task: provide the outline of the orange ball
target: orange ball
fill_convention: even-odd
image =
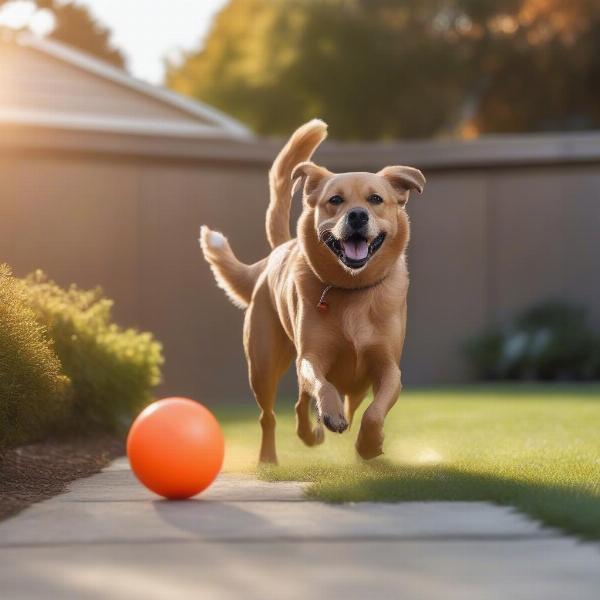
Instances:
[[[129,432],[127,440],[127,453],[131,467],[139,481],[152,491],[167,498],[174,499],[188,498],[197,494],[205,489],[214,481],[222,466],[224,455],[224,438],[218,422],[211,412],[201,404],[186,398],[167,398],[153,403],[146,407],[135,420]]]

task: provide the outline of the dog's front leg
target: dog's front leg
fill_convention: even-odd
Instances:
[[[347,429],[348,424],[344,416],[343,404],[339,394],[335,387],[326,379],[323,371],[317,360],[310,356],[298,356],[297,365],[298,382],[301,394],[305,393],[313,397],[316,401],[320,421],[331,431],[341,433]]]
[[[383,453],[383,426],[385,417],[397,400],[401,390],[401,373],[399,367],[394,363],[387,363],[378,368],[373,387],[374,399],[363,415],[356,444],[356,448],[360,456],[366,460],[374,458]]]

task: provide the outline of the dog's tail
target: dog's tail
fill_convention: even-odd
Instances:
[[[201,226],[199,241],[205,258],[210,265],[218,286],[222,288],[233,303],[243,309],[247,307],[251,299],[256,282],[266,265],[266,258],[252,265],[244,264],[236,258],[226,238],[219,232],[210,230],[207,226]]]
[[[295,132],[276,158],[269,173],[270,195],[270,203],[267,211],[266,222],[267,238],[272,248],[291,240],[289,223],[292,194],[292,187],[291,174],[295,166],[301,162],[309,160],[316,149],[327,136],[327,125],[321,119],[313,119],[300,127]]]

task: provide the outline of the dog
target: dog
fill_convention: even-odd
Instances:
[[[223,234],[201,226],[200,245],[218,283],[236,305],[246,310],[243,337],[251,387],[259,406],[262,435],[259,458],[261,463],[277,463],[274,408],[279,380],[295,358],[299,390],[296,411],[296,433],[307,446],[314,446],[324,441],[324,428],[340,433],[349,428],[355,412],[372,386],[374,398],[363,414],[355,446],[359,455],[366,460],[382,455],[384,419],[401,392],[401,372],[399,366],[406,330],[408,278],[405,253],[409,238],[409,220],[405,209],[411,190],[422,192],[426,181],[420,170],[405,166],[388,166],[377,173],[355,172],[336,174],[309,160],[327,135],[327,125],[317,118],[299,127],[276,158],[269,173],[270,201],[266,217],[267,236],[272,250],[269,256],[251,265],[239,262]],[[291,202],[296,189],[302,191],[303,205],[295,239],[291,238],[289,224]],[[317,404],[317,423],[311,423],[311,400]]]

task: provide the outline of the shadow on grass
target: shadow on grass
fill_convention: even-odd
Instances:
[[[549,526],[556,527],[588,539],[600,539],[600,495],[595,487],[555,486],[532,482],[520,481],[488,474],[467,473],[456,468],[440,465],[417,466],[393,463],[384,459],[352,468],[346,467],[313,467],[310,477],[299,477],[312,482],[307,493],[310,498],[334,503],[367,501],[390,502],[415,501],[485,501],[514,507]],[[290,479],[291,472],[278,473],[277,467],[260,470],[260,476],[265,479],[276,480]]]

